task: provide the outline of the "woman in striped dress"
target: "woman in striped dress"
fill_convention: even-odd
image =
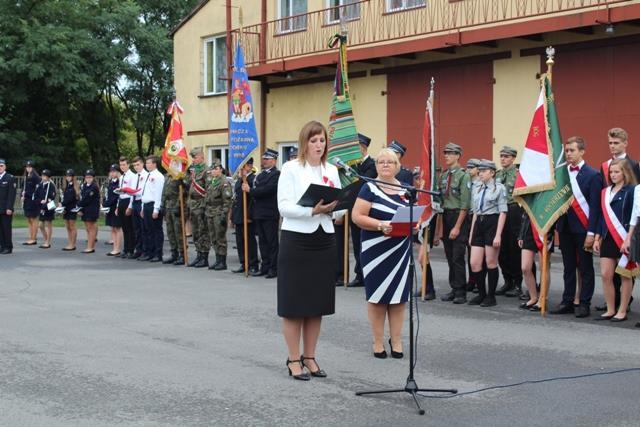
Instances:
[[[353,220],[361,229],[362,248],[360,255],[368,304],[368,314],[373,334],[373,353],[376,358],[386,358],[387,354],[384,345],[384,333],[385,319],[389,319],[390,344],[392,357],[399,358],[403,356],[402,351],[401,336],[404,319],[405,305],[409,298],[410,287],[409,278],[409,259],[412,242],[405,237],[391,237],[392,226],[390,221],[399,207],[409,205],[403,191],[390,185],[367,183],[362,188],[353,209]],[[382,149],[376,159],[377,180],[392,184],[400,184],[395,177],[400,168],[400,164],[394,152],[388,149]]]

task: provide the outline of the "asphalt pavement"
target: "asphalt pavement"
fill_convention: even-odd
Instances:
[[[418,399],[427,413],[420,417],[409,394],[357,397],[354,392],[369,389],[404,388],[408,372],[408,326],[404,330],[405,359],[373,359],[363,288],[336,290],[336,315],[325,317],[316,358],[329,377],[303,382],[288,378],[285,363],[287,354],[276,312],[276,280],[205,270],[107,258],[106,230],[101,230],[96,254],[66,253],[60,250],[65,243],[64,230],[57,228],[51,250],[21,246],[26,230],[15,230],[15,254],[0,256],[0,425],[13,426],[247,426],[377,426],[394,425],[473,426],[600,425],[640,426],[640,329],[635,328],[639,300],[633,306],[628,321],[620,324],[593,321],[568,315],[543,317],[538,313],[522,312],[516,300],[499,296],[497,307],[481,308],[435,301],[418,303],[419,325],[415,379],[422,388],[457,388],[460,393],[453,397],[432,393]],[[441,248],[433,250],[432,260],[438,294],[446,292],[448,271]],[[557,254],[553,257],[551,303],[558,303],[561,290],[561,266]],[[238,266],[235,251],[230,243],[229,265]],[[601,284],[597,278],[595,304],[602,303]]]

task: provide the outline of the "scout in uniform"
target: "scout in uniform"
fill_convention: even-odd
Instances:
[[[208,230],[205,215],[206,176],[206,170],[204,162],[204,155],[201,148],[194,148],[190,153],[193,160],[190,170],[190,174],[188,179],[189,185],[189,205],[191,224],[193,237],[197,253],[197,257],[188,265],[191,267],[201,268],[209,266],[208,260],[210,245]]]
[[[260,254],[262,261],[261,270],[251,275],[258,276],[266,275],[266,278],[277,278],[277,269],[279,246],[278,230],[280,217],[277,200],[277,189],[280,173],[276,166],[278,152],[268,148],[261,157],[262,171],[255,177],[252,188],[246,184],[242,184],[242,189],[250,193],[253,204],[253,214],[252,219],[255,223],[256,231],[258,235]]]
[[[55,185],[51,180],[51,171],[45,168],[42,172],[42,181],[37,185],[32,197],[34,202],[39,206],[39,227],[41,232],[44,237],[44,243],[38,248],[49,249],[51,246],[52,232],[52,223],[55,213],[55,205],[52,210],[50,207],[50,202],[54,201],[56,196],[57,191]]]
[[[411,186],[413,183],[413,173],[402,165],[400,171],[397,173],[396,178],[402,184]],[[407,150],[406,147],[401,144],[396,140],[392,140],[388,147],[396,153],[399,162],[401,163],[402,159],[406,153]]]
[[[234,194],[231,212],[231,221],[235,229],[236,246],[239,258],[240,266],[232,271],[235,273],[241,273],[245,271],[244,266],[244,219],[243,188],[242,190],[243,181],[242,176],[246,177],[248,189],[252,187],[255,176],[253,169],[254,159],[250,158],[238,172],[234,186]],[[252,215],[252,205],[250,197],[247,197],[247,214],[248,222],[247,226],[248,242],[248,259],[249,274],[259,274],[259,262],[257,250],[257,243],[254,223],[251,219]]]
[[[100,211],[100,191],[95,181],[96,172],[92,169],[88,169],[85,173],[85,179],[81,187],[80,198],[78,202],[78,206],[81,210],[82,220],[85,224],[87,236],[87,248],[81,253],[88,254],[95,252],[95,245],[98,229],[96,223],[99,217]]]
[[[465,256],[469,234],[470,224],[466,214],[470,208],[470,194],[471,184],[469,176],[459,163],[462,149],[459,145],[449,142],[444,148],[445,163],[447,168],[440,175],[438,181],[438,190],[440,194],[441,206],[443,210],[441,226],[437,227],[434,243],[436,246],[441,239],[444,245],[445,253],[449,267],[449,283],[452,290],[440,299],[444,301],[452,301],[457,304],[466,303],[466,269]]]
[[[482,185],[480,181],[478,165],[480,164],[480,159],[472,158],[467,161],[466,166],[466,170],[469,175],[470,179],[471,187],[471,195],[475,187],[479,185]],[[467,292],[473,292],[477,294],[478,290],[475,284],[475,277],[472,273],[470,261],[471,259],[471,247],[470,242],[467,247],[468,265],[469,276],[467,284]]]
[[[40,183],[41,179],[34,166],[34,161],[28,160],[25,164],[23,189],[21,194],[23,205],[23,215],[27,218],[29,233],[29,239],[22,245],[37,245],[38,218],[40,213],[40,204],[33,200],[33,195],[38,184]]]
[[[471,227],[470,238],[472,248],[470,264],[478,291],[478,295],[469,301],[469,305],[479,305],[483,307],[496,306],[495,292],[497,287],[499,275],[498,266],[498,256],[502,243],[501,238],[508,209],[506,191],[505,187],[495,179],[496,167],[494,162],[482,159],[478,165],[480,183],[472,188],[472,204],[473,218]],[[485,272],[488,279],[488,292],[485,286]]]
[[[508,146],[503,146],[500,152],[500,160],[502,169],[496,173],[496,181],[504,185],[507,192],[508,210],[506,222],[503,233],[502,238],[503,243],[500,250],[499,262],[505,283],[500,289],[496,291],[496,295],[504,295],[510,297],[516,297],[521,295],[523,278],[521,270],[521,251],[517,243],[521,222],[523,210],[514,200],[512,195],[518,170],[515,161],[517,154],[517,150]]]
[[[6,171],[6,163],[4,159],[0,159],[0,254],[11,254],[13,249],[12,236],[12,222],[17,185],[14,176]]]
[[[76,208],[80,197],[80,187],[78,182],[76,179],[74,169],[68,169],[65,174],[65,183],[64,183],[59,207],[62,208],[63,218],[67,232],[68,238],[68,242],[66,246],[61,249],[64,251],[76,251],[77,230],[76,226],[77,214]]]
[[[180,208],[180,201],[179,197],[180,193],[179,187],[184,185],[183,181],[172,178],[170,174],[166,173],[162,196],[162,204],[164,213],[164,217],[171,253],[169,257],[163,259],[163,264],[167,264],[180,265],[184,264],[184,251],[183,238]],[[183,207],[186,202],[184,199],[185,192],[183,192]]]
[[[223,174],[223,169],[220,163],[214,163],[209,171],[210,177],[207,184],[207,191],[205,199],[205,213],[210,241],[215,251],[216,261],[209,269],[216,270],[226,270],[227,242],[226,236],[227,232],[228,216],[231,205],[232,195],[232,189],[230,184]]]

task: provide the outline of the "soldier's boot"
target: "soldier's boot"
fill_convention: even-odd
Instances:
[[[173,264],[176,265],[184,265],[185,261],[182,251],[178,251],[178,255],[176,259]]]
[[[196,267],[196,266],[202,259],[202,253],[198,251],[197,253],[197,257],[187,265],[190,267]]]
[[[511,290],[514,288],[514,284],[512,279],[510,277],[509,279],[505,277],[504,280],[505,281],[504,285],[499,288],[495,293],[495,295],[505,295],[506,292]]]
[[[488,292],[482,303],[479,305],[482,307],[490,307],[496,305],[496,299],[495,297],[497,285],[498,284],[499,272],[498,267],[493,269],[487,269],[488,285]]]
[[[226,255],[220,255],[219,258],[219,260],[214,267],[214,270],[220,271],[221,270],[226,270],[227,268],[226,259]]]
[[[209,266],[208,269],[211,270],[216,270],[216,268],[219,264],[220,261],[219,256],[218,254],[215,254],[215,263]]]
[[[508,297],[519,297],[522,293],[522,279],[517,279],[513,281],[514,285],[512,289],[505,292],[505,296]]]
[[[208,267],[209,263],[208,260],[209,252],[203,252],[201,253],[201,257],[200,259],[196,265],[193,266],[196,268],[203,268]]]
[[[474,275],[476,288],[478,291],[478,295],[476,296],[468,302],[468,305],[480,305],[483,301],[486,296],[486,286],[485,282],[486,270],[483,269],[481,272],[471,273]]]
[[[169,257],[165,257],[162,262],[164,264],[172,264],[176,261],[178,252],[176,251],[171,251],[171,255]]]

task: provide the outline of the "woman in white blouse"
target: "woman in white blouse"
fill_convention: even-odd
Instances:
[[[314,207],[302,207],[297,202],[311,184],[341,187],[337,168],[327,162],[328,141],[325,127],[320,122],[312,121],[303,126],[299,136],[299,158],[283,164],[278,185],[278,207],[282,217],[280,249],[278,260],[278,315],[283,318],[283,333],[288,349],[287,367],[290,375],[299,380],[309,380],[311,376],[326,377],[326,373],[319,367],[315,359],[316,346],[320,332],[322,316],[333,314],[335,310],[335,283],[337,256],[332,219],[343,214],[333,212],[337,202],[326,204],[321,201]],[[304,353],[299,351],[302,338]]]

